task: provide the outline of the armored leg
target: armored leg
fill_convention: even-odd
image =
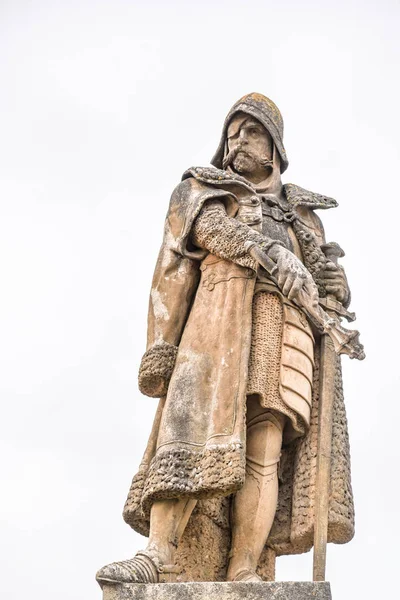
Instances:
[[[196,504],[196,500],[184,498],[154,502],[152,507],[150,519],[150,531],[149,542],[146,550],[152,553],[156,553],[163,564],[172,564],[174,559],[175,551],[181,538],[193,510]]]
[[[279,413],[256,408],[255,399],[251,397],[248,404],[246,478],[243,488],[236,494],[233,506],[232,540],[231,557],[228,570],[227,580],[238,580],[255,581],[260,579],[256,574],[256,570],[259,559],[268,537],[276,511],[278,495],[278,486],[277,469],[280,457],[282,442],[282,434],[285,421],[285,417]]]
[[[148,545],[145,550],[138,552],[136,556],[130,559],[109,564],[98,571],[96,578],[100,585],[118,583],[153,583],[174,581],[177,570],[173,563],[175,552],[197,500],[181,498],[155,502],[152,507],[150,518],[150,533]]]

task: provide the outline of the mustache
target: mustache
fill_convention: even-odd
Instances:
[[[267,166],[273,167],[273,161],[268,156],[260,157],[249,149],[245,149],[241,146],[237,146],[231,150],[226,156],[223,160],[223,169],[225,169],[234,161],[236,157],[240,152],[246,155],[254,160],[264,167],[269,167]]]

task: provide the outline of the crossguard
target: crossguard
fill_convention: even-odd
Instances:
[[[335,350],[338,354],[347,354],[351,359],[355,358],[362,361],[365,357],[364,347],[359,340],[360,333],[356,330],[349,330],[343,327],[336,319],[331,319],[335,323],[327,325],[326,333],[329,335],[333,342]]]
[[[362,361],[365,357],[364,347],[359,340],[359,332],[356,330],[349,330],[342,326],[339,319],[335,316],[331,315],[324,311],[320,305],[316,305],[312,302],[310,297],[302,290],[295,302],[298,307],[302,308],[309,318],[322,333],[329,335],[332,341],[337,354],[347,354],[351,359],[355,358]]]

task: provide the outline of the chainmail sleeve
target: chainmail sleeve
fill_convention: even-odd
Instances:
[[[194,245],[208,250],[212,254],[220,258],[229,260],[242,266],[249,267],[256,271],[258,264],[245,250],[245,242],[250,241],[255,242],[261,246],[265,252],[276,242],[267,238],[263,235],[231,217],[228,217],[223,203],[217,200],[213,200],[205,204],[193,224],[191,235],[191,240]]]

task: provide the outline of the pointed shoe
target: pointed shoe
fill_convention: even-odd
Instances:
[[[159,569],[154,560],[144,553],[137,553],[134,558],[109,564],[100,569],[96,575],[96,579],[101,587],[106,584],[133,583],[159,583]]]

